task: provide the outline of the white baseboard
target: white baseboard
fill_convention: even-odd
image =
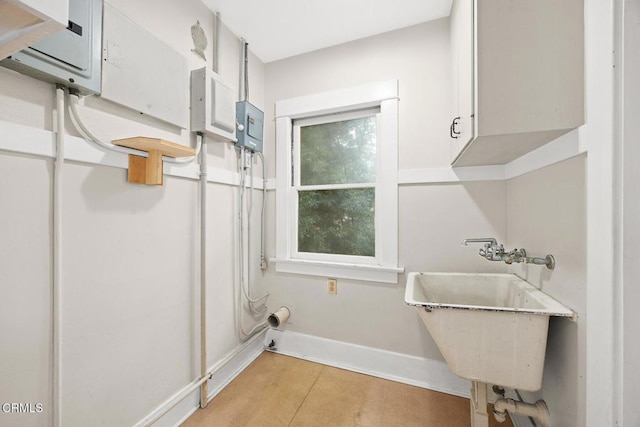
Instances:
[[[275,352],[339,368],[454,395],[469,398],[470,382],[460,378],[451,373],[445,363],[424,358],[377,349],[288,331],[270,329],[267,333],[266,342],[275,341]]]
[[[265,338],[258,338],[244,349],[236,356],[214,374],[208,385],[209,390],[208,401],[212,399],[221,391],[264,351],[265,343]],[[156,422],[152,424],[155,427],[178,426],[189,418],[199,407],[199,388],[197,388]],[[210,368],[214,369],[215,365]]]

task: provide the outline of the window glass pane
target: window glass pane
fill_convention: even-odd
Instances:
[[[308,126],[300,127],[300,185],[314,185],[360,183],[375,183],[376,155],[376,116],[362,118]]]
[[[298,252],[367,256],[375,256],[375,188],[366,188],[364,189],[351,189],[308,191],[299,191],[298,238]]]

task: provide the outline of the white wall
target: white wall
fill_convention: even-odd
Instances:
[[[273,104],[277,100],[390,79],[398,79],[400,102],[399,133],[399,168],[448,167],[450,142],[448,133],[450,92],[449,19],[442,19],[358,41],[267,64],[266,69],[266,151],[272,161],[274,151]],[[276,274],[273,265],[264,279],[272,295],[271,302],[293,305],[293,312],[287,330],[438,360],[442,358],[414,309],[404,305],[404,289],[405,275],[398,275],[398,284],[388,285],[377,283],[339,280],[337,296],[328,295],[326,278]],[[399,262],[408,271],[505,271],[505,266],[484,261],[477,254],[478,248],[460,246],[462,238],[492,236],[502,240],[506,237],[506,185],[503,181],[449,184],[401,186],[399,193]],[[268,242],[272,255],[274,251],[273,226],[269,226]],[[270,209],[269,223],[274,224],[273,209]]]
[[[448,18],[424,24],[270,63],[266,66],[266,117],[273,117],[273,103],[278,100],[297,96],[350,87],[364,83],[393,79],[399,79],[400,101],[400,169],[407,169],[449,165],[449,145],[448,125],[442,130],[442,122],[447,123],[450,115],[450,78]],[[269,158],[274,161],[273,150],[273,123],[267,120],[265,130],[269,139]]]
[[[49,355],[51,304],[50,293],[51,267],[50,251],[51,243],[49,229],[50,224],[49,209],[51,165],[48,161],[17,156],[0,156],[0,172],[4,178],[0,182],[0,240],[0,288],[2,295],[0,299],[0,340],[3,349],[0,353],[0,393],[5,401],[49,404],[50,376],[51,368]],[[47,425],[51,415],[49,409],[46,413],[31,415],[32,425]],[[13,418],[0,412],[0,423],[6,425],[16,425],[25,418]]]
[[[196,187],[189,180],[167,179],[164,187],[151,189],[126,184],[124,170],[68,164],[65,170],[63,226],[62,356],[63,412],[65,425],[81,425],[94,418],[111,425],[131,424],[166,398],[167,394],[182,387],[196,376],[190,350],[195,342],[191,320],[196,278],[194,241],[197,233],[193,223],[196,216]],[[133,397],[127,390],[137,390]]]
[[[638,83],[633,64],[629,72],[618,55],[624,49],[616,43],[619,8],[623,3],[609,1],[585,0],[585,94],[586,110],[585,125],[577,130],[581,151],[588,151],[587,158],[571,160],[509,182],[509,242],[527,249],[562,254],[563,261],[552,274],[545,272],[533,277],[546,291],[576,309],[579,317],[575,326],[563,320],[554,320],[551,325],[542,394],[550,407],[553,425],[592,426],[634,425],[637,390],[638,367],[631,362],[637,354],[636,337],[629,335],[637,323],[636,310],[622,312],[622,307],[632,307],[637,296],[633,290],[624,294],[619,280],[622,252],[617,250],[624,248],[626,258],[634,253],[637,236],[634,225],[624,236],[624,244],[616,239],[622,239],[618,202],[620,198],[616,157],[619,153],[617,130],[618,112],[614,95],[615,78],[631,75],[632,89]],[[551,227],[526,229],[512,213],[531,219],[553,220]],[[636,206],[632,201],[623,208],[632,217]],[[625,203],[629,200],[627,190],[632,191],[637,186],[625,184]],[[634,162],[633,151],[620,158]],[[625,170],[626,178],[632,177],[634,167]],[[624,279],[625,291],[635,288]],[[584,237],[579,229],[584,226]],[[627,137],[633,137],[633,130]]]
[[[126,184],[126,169],[66,161],[63,176],[62,377],[63,419],[64,426],[133,425],[199,375],[199,323],[197,309],[199,282],[199,236],[198,181],[166,175],[163,188]],[[0,425],[50,426],[53,406],[50,396],[51,204],[52,160],[0,151],[0,331],[0,394],[4,402],[43,403],[44,412],[32,415],[10,415],[0,411]],[[234,324],[233,284],[236,276],[236,186],[209,183],[208,272],[208,365],[212,365],[239,344]],[[212,65],[214,15],[198,0],[184,2],[111,0],[111,4],[187,58],[190,69]],[[0,120],[34,128],[52,131],[55,112],[53,86],[0,67]],[[143,135],[194,146],[195,138],[189,133],[94,97],[85,99],[81,110],[87,126],[104,140]],[[221,40],[220,75],[237,88],[240,68],[240,41],[224,27]],[[229,144],[209,143],[209,165],[235,175],[237,154]],[[251,102],[262,108],[264,101],[264,66],[253,54],[250,59]],[[210,42],[207,51],[208,64],[193,54],[190,27],[199,20]],[[2,133],[0,143],[15,142],[15,135]],[[68,121],[66,133],[78,136]]]
[[[551,318],[550,323],[543,386],[539,396],[525,395],[527,401],[534,401],[539,397],[544,398],[549,408],[553,425],[578,427],[585,425],[585,418],[586,313],[586,155],[575,158],[508,181],[508,248],[525,248],[528,256],[543,257],[551,253],[556,259],[556,267],[552,270],[533,265],[511,265],[510,270],[570,307],[579,315],[577,321],[573,322],[565,318]]]

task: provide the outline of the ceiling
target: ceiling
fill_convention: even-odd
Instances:
[[[449,15],[452,0],[246,0],[202,0],[214,12],[219,12],[223,23],[234,33],[248,42],[250,50],[265,63],[409,26]]]

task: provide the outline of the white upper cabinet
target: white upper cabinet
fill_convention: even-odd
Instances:
[[[450,28],[451,50],[451,67],[453,75],[452,82],[452,98],[453,112],[450,126],[451,148],[452,160],[456,158],[465,146],[472,138],[474,134],[474,50],[473,46],[474,36],[474,1],[453,1]]]
[[[0,60],[5,58],[27,47],[54,32],[68,26],[69,0],[0,0]]]
[[[451,28],[453,87],[453,109],[450,128],[451,142],[451,155],[454,166],[505,164],[584,124],[584,23],[583,0],[453,0]]]

